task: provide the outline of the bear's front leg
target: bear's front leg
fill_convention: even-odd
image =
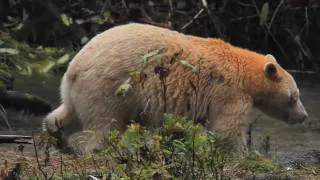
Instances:
[[[233,99],[228,99],[224,105],[217,106],[212,105],[210,108],[208,129],[213,130],[221,134],[227,141],[227,143],[233,152],[243,154],[247,154],[248,150],[246,138],[246,132],[249,122],[248,115],[252,108],[252,104],[250,98],[242,97],[237,97]]]

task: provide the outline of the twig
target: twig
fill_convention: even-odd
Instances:
[[[307,38],[309,35],[309,24],[310,24],[309,20],[308,11],[308,7],[305,7],[305,16],[306,22],[305,23],[307,31],[306,34],[307,32]]]
[[[100,15],[102,15],[104,12],[108,4],[110,4],[110,1],[108,0],[106,0],[103,5],[100,11]]]
[[[4,140],[13,139],[31,139],[32,137],[31,136],[19,135],[0,135],[0,140],[6,139]]]
[[[35,154],[38,167],[39,170],[42,174],[46,180],[48,179],[48,176],[47,175],[43,170],[39,160],[38,152],[36,146],[34,135],[34,132],[32,132],[33,143]]]
[[[284,28],[292,37],[295,43],[299,46],[301,51],[308,59],[309,60],[311,61],[316,69],[317,72],[319,69],[318,65],[314,62],[312,55],[308,47],[304,46],[301,42],[300,38],[296,38],[300,36],[300,33],[302,33],[304,28],[305,28],[306,24],[305,24],[301,31],[296,35],[293,34],[290,29],[286,28]]]
[[[5,122],[9,129],[10,131],[11,129],[11,127],[8,119],[6,110],[5,109],[1,103],[0,105],[0,116],[4,121]]]
[[[261,114],[255,118],[249,125],[249,127],[247,133],[248,138],[247,141],[247,146],[250,152],[251,149],[252,151],[252,132],[253,126],[262,115]]]
[[[288,59],[289,57],[281,45],[275,37],[267,26],[266,24],[265,27],[266,27],[268,32],[272,38],[273,40],[277,45],[279,49],[285,58]]]
[[[181,28],[181,30],[183,30],[193,23],[193,21],[199,17],[202,13],[204,11],[203,7],[192,19]]]
[[[272,33],[268,25],[266,24],[264,24],[264,26],[266,29],[268,33],[276,44],[283,55],[287,60],[289,57],[281,45]],[[260,10],[259,10],[255,0],[252,0],[252,2],[256,11],[259,16],[261,15],[261,14]]]
[[[307,8],[305,7],[315,9],[320,8],[320,6],[318,5],[313,5],[309,6],[305,6],[299,7],[289,8],[286,9],[290,10],[299,10]]]
[[[254,15],[253,15],[241,17],[230,19],[230,22],[238,21],[245,20],[258,17],[260,16],[256,14]]]
[[[307,71],[309,70],[304,71],[292,69],[287,69],[289,70],[285,70],[290,73],[305,74],[311,75],[312,74],[317,74],[320,72],[316,71]]]
[[[169,14],[169,18],[171,18],[173,11],[173,5],[172,0],[169,0],[170,9]]]
[[[253,5],[252,4],[248,4],[243,2],[241,2],[238,0],[239,1],[235,1],[240,5],[246,7],[253,7]]]
[[[195,123],[197,122],[198,114],[198,103],[199,93],[198,93],[200,86],[200,81],[201,65],[201,58],[199,58],[198,65],[198,71],[196,75],[197,75],[197,84],[195,89],[195,105],[194,110],[195,108],[193,122]],[[196,128],[193,133],[192,146],[192,174],[194,180],[195,178],[195,171],[194,167],[195,161],[195,144]]]
[[[77,3],[70,4],[67,6],[65,6],[59,9],[60,12],[63,12],[67,10],[68,9],[74,8],[80,5],[80,3],[79,2],[75,2]]]
[[[206,9],[210,19],[211,19],[212,22],[215,28],[216,29],[219,36],[222,37],[222,34],[218,26],[217,25],[217,20],[213,16],[209,8],[208,9],[208,4],[206,0],[203,0],[201,1],[203,5]]]
[[[166,79],[165,78],[160,82],[162,82],[163,90],[163,97],[164,103],[163,112],[166,113],[167,111],[167,97],[166,99],[167,90]]]
[[[60,155],[60,168],[61,178],[64,179],[63,168],[63,160],[61,152]]]
[[[140,10],[143,17],[148,20],[152,22],[154,22],[150,16],[148,14],[143,7],[139,7]]]
[[[125,0],[122,0],[121,2],[123,7],[124,7],[127,14],[129,13],[129,10],[127,4]]]
[[[31,144],[31,143],[27,141],[27,142],[21,140],[29,140],[33,138],[31,136],[17,135],[0,135],[0,143],[26,143]],[[18,140],[20,140],[19,142],[15,142]]]
[[[252,0],[252,3],[258,15],[260,16],[261,14],[260,10],[259,10],[255,0]]]
[[[192,176],[193,178],[191,179],[195,179],[195,143],[196,129],[194,129],[192,140]]]
[[[273,23],[274,19],[278,13],[278,12],[280,8],[284,2],[284,0],[281,0],[276,9],[272,16],[272,17],[268,26],[269,30],[270,29]]]

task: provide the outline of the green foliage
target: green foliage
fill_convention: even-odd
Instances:
[[[268,20],[269,8],[269,3],[267,2],[265,2],[262,7],[260,17],[260,26],[262,26],[266,24]]]
[[[70,26],[73,22],[71,17],[69,17],[65,14],[64,13],[60,15],[62,21],[66,26]]]
[[[243,169],[252,171],[253,172],[260,172],[262,173],[274,171],[279,169],[281,165],[273,160],[266,158],[257,152],[251,152],[248,156],[244,158],[240,161],[240,165]]]
[[[225,150],[222,142],[218,135],[212,132],[205,132],[203,126],[194,123],[179,116],[171,114],[164,114],[164,126],[152,130],[146,129],[138,124],[133,124],[129,125],[126,131],[122,135],[116,130],[111,131],[107,139],[105,147],[99,150],[99,154],[105,157],[109,167],[105,173],[115,178],[145,179],[160,178],[165,179],[180,178],[187,179],[192,176],[192,168],[196,170],[194,176],[198,179],[219,178],[224,176],[224,167],[227,159]],[[193,160],[193,151],[195,157]]]
[[[192,70],[192,72],[197,73],[198,73],[199,70],[197,66],[193,65],[188,62],[184,60],[181,60],[180,63],[181,63],[183,67],[188,68]]]
[[[129,78],[121,84],[117,89],[115,93],[116,96],[125,96],[128,91],[132,89],[132,85],[130,84],[131,80],[131,78]]]
[[[158,56],[160,55],[162,58],[163,54],[162,53],[166,50],[163,48],[161,49],[156,49],[152,51],[147,53],[148,54],[144,54],[141,58],[143,63],[145,64],[149,62],[150,58],[155,57],[153,56]],[[155,58],[156,60],[160,58],[160,56],[159,58]]]
[[[72,57],[75,53],[73,51],[69,51],[65,49],[60,49],[52,47],[44,47],[40,46],[36,48],[31,47],[27,44],[18,42],[12,38],[8,34],[0,37],[0,76],[1,80],[5,75],[2,69],[7,70],[8,74],[15,72],[24,75],[40,74],[41,75],[50,75],[50,73],[58,70],[61,68],[65,68]]]
[[[40,149],[44,147],[45,153],[39,159],[37,163],[33,163],[29,160],[24,170],[29,172],[29,179],[37,179],[45,177],[48,179],[92,179],[95,177],[102,179],[217,179],[221,180],[226,179],[251,179],[254,177],[268,178],[273,177],[278,179],[282,177],[298,177],[300,172],[286,170],[276,162],[263,156],[257,152],[252,152],[246,157],[237,158],[237,156],[231,156],[224,143],[224,140],[217,133],[205,131],[204,127],[180,116],[172,114],[164,114],[164,121],[163,126],[153,129],[144,127],[138,124],[130,124],[124,132],[120,132],[116,130],[110,131],[105,140],[104,146],[92,153],[85,156],[77,157],[68,157],[49,150],[56,142],[51,136],[44,136],[38,146],[38,153],[40,156]],[[312,172],[315,176],[319,170],[313,168],[303,173],[306,174]]]

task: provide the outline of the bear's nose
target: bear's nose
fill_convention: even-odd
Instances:
[[[308,117],[308,113],[305,112],[302,116],[301,119],[301,121],[303,121],[307,119]]]
[[[287,123],[290,124],[296,124],[301,123],[308,118],[308,114],[305,112],[302,113],[293,115],[290,117],[289,118]]]
[[[296,122],[294,123],[301,123],[308,118],[308,114],[309,113],[305,112],[300,115],[296,117]]]

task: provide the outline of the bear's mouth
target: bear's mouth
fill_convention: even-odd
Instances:
[[[300,115],[290,116],[286,121],[286,123],[291,125],[298,124],[303,123],[301,122],[305,121],[306,118],[307,120],[308,115],[306,114],[302,114],[304,115]]]

